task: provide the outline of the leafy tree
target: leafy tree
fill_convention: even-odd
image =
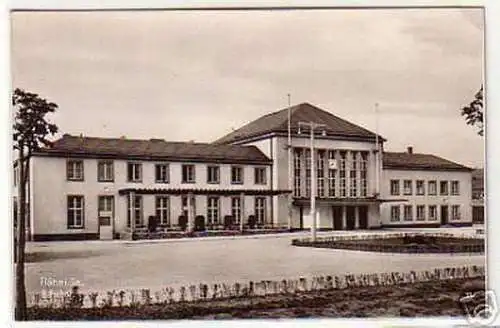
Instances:
[[[483,103],[483,86],[481,86],[480,90],[476,93],[475,98],[470,104],[466,106],[461,109],[461,115],[464,116],[466,121],[468,125],[474,126],[478,128],[478,134],[483,137],[484,131],[484,123],[483,118],[484,120],[483,112],[484,108]]]
[[[46,121],[46,115],[54,112],[58,107],[55,103],[49,102],[35,94],[16,88],[12,96],[12,103],[15,113],[13,125],[13,149],[17,152],[17,158],[15,163],[19,172],[18,197],[18,206],[17,239],[15,243],[16,265],[15,275],[16,283],[16,297],[15,320],[27,320],[26,304],[25,277],[24,273],[25,251],[25,246],[27,211],[26,200],[27,186],[30,158],[33,152],[44,146],[50,146],[51,142],[47,139],[50,135],[54,135],[58,130],[57,126]]]

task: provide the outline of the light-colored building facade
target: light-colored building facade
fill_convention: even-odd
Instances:
[[[98,138],[65,135],[51,146],[34,154],[29,171],[29,234],[33,240],[66,239],[112,239],[125,232],[147,227],[151,220],[168,230],[246,229],[257,227],[286,227],[292,229],[309,229],[313,224],[311,212],[311,194],[315,191],[316,227],[320,229],[349,230],[388,227],[458,225],[471,224],[471,174],[469,168],[432,155],[383,152],[384,138],[308,103],[303,103],[262,117],[211,143],[170,142],[160,139],[141,140]],[[317,126],[311,143],[311,122]],[[315,158],[311,162],[311,148]]]
[[[406,153],[384,153],[383,186],[381,193],[383,198],[396,200],[403,198],[403,201],[393,202],[383,204],[381,210],[384,227],[435,227],[448,225],[461,226],[472,224],[471,187],[471,169],[462,166],[431,155],[415,154],[410,146]]]

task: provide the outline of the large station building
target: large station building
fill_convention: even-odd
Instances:
[[[153,216],[164,229],[206,230],[227,228],[227,223],[238,229],[281,227],[296,229],[309,229],[314,221],[310,213],[312,188],[316,196],[316,226],[320,229],[370,229],[386,227],[435,227],[445,225],[472,225],[471,169],[434,155],[414,153],[411,147],[400,153],[383,152],[385,138],[308,103],[303,103],[261,117],[211,143],[172,142],[161,139],[139,140],[64,135],[49,148],[43,149],[33,155],[29,172],[29,234],[33,240],[68,239],[111,239],[125,232],[144,227]],[[311,160],[311,148],[314,153],[314,164]]]

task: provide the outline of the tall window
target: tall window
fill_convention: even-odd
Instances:
[[[416,216],[416,220],[420,221],[424,221],[425,219],[425,205],[417,205],[416,210],[417,211]]]
[[[425,195],[425,184],[424,180],[417,180],[416,183],[416,194],[419,195]]]
[[[412,221],[413,219],[413,206],[411,205],[405,205],[404,208],[404,220],[407,221]]]
[[[170,226],[170,214],[169,197],[167,196],[156,196],[155,199],[155,207],[156,217],[159,222],[161,225]]]
[[[451,195],[459,195],[460,191],[459,193],[459,181],[452,181],[451,184]]]
[[[67,180],[72,181],[83,181],[84,179],[84,165],[82,160],[68,160],[66,164],[67,164]]]
[[[267,183],[266,178],[266,168],[264,167],[258,167],[254,168],[254,180],[255,184],[261,185],[265,185]]]
[[[323,150],[318,150],[317,155],[316,161],[317,169],[317,193],[318,197],[325,197],[325,188],[324,184],[325,176],[325,151]]]
[[[460,205],[452,205],[451,211],[452,209],[452,214],[451,219],[454,220],[460,220],[461,215],[460,210]]]
[[[195,183],[195,166],[191,164],[186,164],[182,165],[182,183]]]
[[[167,164],[156,164],[155,167],[155,182],[158,183],[168,183],[169,181],[169,165]]]
[[[187,219],[188,215],[188,196],[186,195],[182,195],[181,197],[182,211],[182,215],[186,217]],[[193,213],[196,213],[196,197],[191,197],[191,206],[193,210]]]
[[[429,212],[429,220],[433,220],[431,221],[437,220],[437,206],[435,205],[430,205],[428,206]]]
[[[13,182],[14,186],[17,186],[18,182],[18,178],[19,178],[18,176],[19,170],[17,165],[15,168],[14,166],[13,177]]]
[[[400,221],[400,206],[391,206],[391,221],[393,222]]]
[[[357,161],[356,159],[357,153],[353,151],[352,156],[350,163],[351,163],[351,167],[349,176],[350,190],[350,197],[356,197],[357,195]]]
[[[305,187],[306,197],[309,197],[311,194],[311,154],[309,149],[306,149],[304,153],[305,159],[305,167],[306,183]]]
[[[399,180],[391,180],[390,183],[390,194],[394,196],[396,196],[400,195],[400,189]]]
[[[335,174],[336,176],[336,170],[335,153],[333,150],[329,150],[328,153],[329,164],[328,173],[328,196],[331,197],[335,197],[336,195],[335,185],[336,183]]]
[[[346,153],[347,152],[344,151],[340,152],[341,159],[340,160],[339,174],[340,192],[340,197],[345,197],[347,196],[346,183]]]
[[[131,201],[130,197],[127,197],[128,208],[127,215],[127,227],[131,227],[131,215],[134,220],[136,228],[137,227],[139,227],[143,225],[143,197],[140,195],[136,195],[133,197],[133,201]]]
[[[207,216],[208,224],[218,224],[219,222],[219,213],[220,215],[219,206],[219,197],[213,196],[208,196],[207,199]]]
[[[428,184],[428,194],[431,195],[437,195],[437,183],[434,179],[434,181],[429,181]]]
[[[264,197],[256,197],[255,200],[255,209],[256,221],[261,224],[266,223],[266,198]]]
[[[97,166],[98,172],[98,182],[113,182],[114,180],[114,168],[113,161],[106,161],[102,160],[104,161],[98,161],[98,168]]]
[[[301,149],[295,149],[294,152],[294,197],[300,197],[301,195]]]
[[[68,229],[83,228],[84,226],[84,196],[78,195],[67,196],[67,225]]]
[[[220,182],[220,167],[218,166],[207,166],[207,183],[212,184],[219,184]]]
[[[404,195],[412,195],[413,193],[413,189],[412,180],[404,180],[404,184],[403,188],[404,190]]]
[[[440,195],[448,195],[449,191],[448,193],[448,181],[440,181]]]
[[[141,182],[142,180],[142,164],[140,163],[128,163],[127,166],[127,172],[128,182]]]
[[[231,169],[231,183],[234,184],[243,184],[244,179],[243,174],[243,167],[239,166],[232,166]]]
[[[234,219],[235,224],[239,224],[240,223],[242,211],[241,206],[241,198],[239,197],[232,197],[231,200],[231,214]]]
[[[361,197],[366,197],[367,195],[367,155],[366,151],[361,153],[360,172],[360,187]]]

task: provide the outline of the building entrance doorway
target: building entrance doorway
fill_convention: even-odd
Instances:
[[[445,225],[448,224],[448,206],[446,205],[442,205],[441,208],[441,225]]]
[[[360,206],[359,209],[359,229],[368,229],[368,207],[366,206]]]
[[[333,206],[332,210],[333,220],[333,229],[336,230],[343,230],[342,206]]]

